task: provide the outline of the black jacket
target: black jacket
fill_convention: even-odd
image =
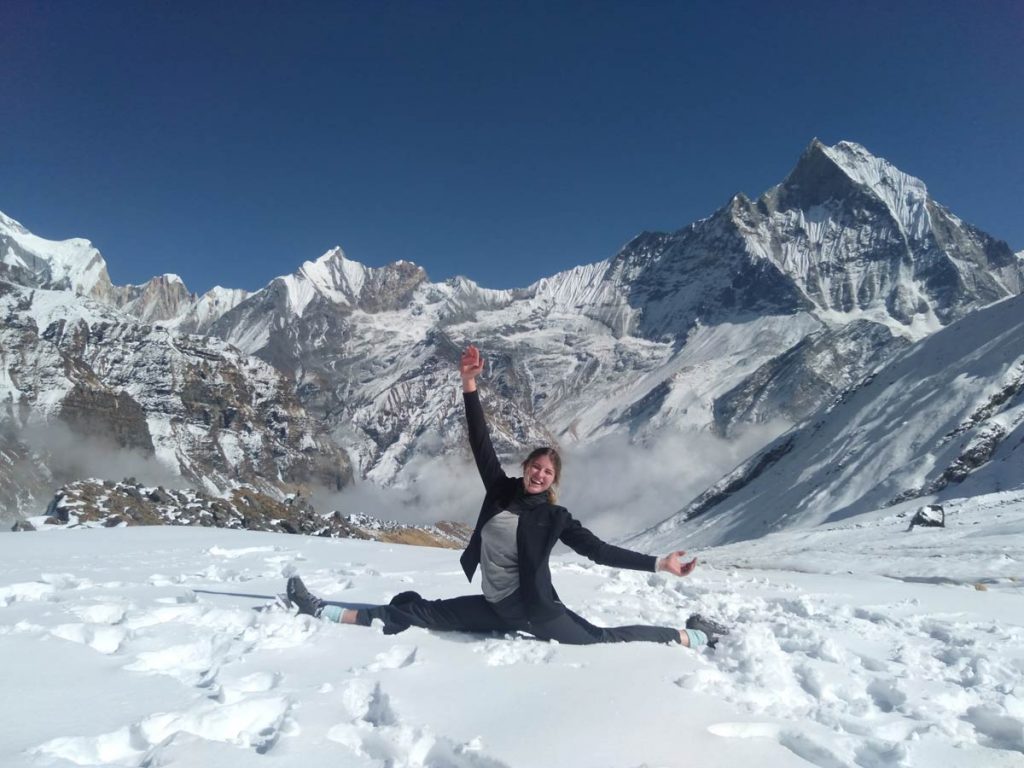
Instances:
[[[529,620],[544,621],[557,617],[564,610],[552,585],[548,560],[555,543],[560,540],[578,553],[600,564],[627,569],[654,572],[657,560],[654,556],[641,554],[605,543],[575,520],[565,508],[537,497],[525,496],[526,504],[519,504],[517,538],[521,595]],[[471,580],[480,562],[482,527],[494,516],[505,509],[511,501],[522,494],[522,478],[509,478],[502,469],[491,442],[478,393],[464,393],[470,443],[486,493],[472,537],[460,560],[467,577]]]

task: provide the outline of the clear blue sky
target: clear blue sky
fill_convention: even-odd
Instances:
[[[215,284],[255,289],[339,244],[351,258],[376,267],[401,258],[417,262],[437,281],[461,273],[489,287],[523,286],[546,274],[608,257],[640,230],[675,230],[713,212],[738,191],[756,196],[783,178],[811,139],[856,141],[925,181],[933,195],[957,214],[1020,250],[1024,242],[1024,3],[1017,0],[973,2],[518,2],[411,0],[407,2],[153,2],[12,0],[0,4],[0,209],[45,238],[88,237],[102,250],[115,283],[141,283],[156,273],[175,272],[200,293]]]

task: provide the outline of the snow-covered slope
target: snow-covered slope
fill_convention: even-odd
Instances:
[[[1004,494],[949,503],[949,528],[906,531],[894,509],[818,532],[788,533],[698,553],[702,563],[689,579],[604,568],[576,558],[554,558],[552,576],[565,603],[600,625],[648,622],[675,626],[696,610],[728,622],[734,628],[714,653],[653,644],[573,646],[544,643],[521,636],[450,635],[413,628],[397,636],[295,616],[272,605],[287,576],[297,572],[326,599],[345,605],[378,603],[410,588],[435,598],[471,593],[452,551],[241,531],[159,527],[0,534],[0,654],[6,661],[0,715],[0,762],[8,768],[168,765],[439,768],[506,768],[624,766],[891,768],[1020,766],[1024,752],[1024,607],[1014,564],[1024,559],[1024,498]]]
[[[1024,296],[1014,297],[974,313],[909,348],[879,374],[758,453],[676,515],[635,540],[647,544],[711,544],[759,537],[767,532],[792,527],[804,528],[847,518],[864,511],[908,499],[987,492],[1024,487]]]

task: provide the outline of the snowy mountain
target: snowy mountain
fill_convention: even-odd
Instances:
[[[100,253],[88,240],[77,238],[61,241],[54,241],[34,235],[18,222],[0,212],[0,280],[27,287],[66,291],[106,303],[143,322],[161,322],[177,326],[187,332],[204,332],[212,321],[242,301],[250,294],[246,291],[216,287],[201,296],[190,293],[179,276],[169,273],[155,277],[141,285],[116,286],[111,282],[105,261]]]
[[[78,294],[100,298],[108,297],[111,285],[105,262],[100,254],[88,240],[78,238],[61,241],[50,241],[32,234],[19,223],[0,212],[0,279],[20,285],[70,291]]]
[[[221,490],[247,476],[285,492],[291,482],[321,481],[335,489],[352,473],[382,484],[414,480],[416,458],[464,452],[462,408],[453,369],[460,347],[474,341],[490,362],[483,384],[496,444],[508,458],[535,444],[555,443],[570,448],[621,435],[645,442],[666,431],[710,432],[732,440],[761,424],[753,449],[854,387],[916,341],[983,306],[1022,292],[1024,261],[1006,246],[961,221],[929,197],[924,184],[850,142],[828,147],[814,140],[787,179],[754,201],[739,194],[712,215],[673,233],[642,233],[611,258],[558,273],[520,290],[489,290],[462,277],[433,284],[421,267],[405,261],[374,269],[350,260],[338,247],[252,294],[217,287],[198,298],[174,274],[157,277],[140,286],[112,286],[101,255],[85,240],[46,241],[7,217],[0,219],[0,269],[11,349],[21,349],[17,375],[4,357],[0,396],[18,427],[58,420],[112,439],[119,448],[139,451],[188,478],[208,477]],[[23,464],[32,447],[9,436],[0,438],[0,450]],[[212,387],[199,376],[205,359],[222,374]],[[259,411],[269,390],[280,407],[274,416]],[[24,497],[19,487],[0,486],[6,498]],[[282,411],[298,425],[280,429]],[[289,447],[259,451],[284,439]],[[96,391],[107,405],[92,408]],[[232,414],[246,413],[240,430]],[[249,457],[236,470],[234,456]]]
[[[934,500],[1024,487],[1024,296],[1018,296],[973,313],[909,348],[875,376],[753,456],[677,514],[633,540],[638,546],[657,541],[662,547],[707,545],[759,537],[771,531],[834,523],[870,510],[914,499]]]
[[[191,484],[216,494],[245,483],[274,496],[299,487],[341,487],[351,477],[347,460],[302,409],[291,381],[262,361],[241,354],[218,339],[176,333],[158,326],[143,325],[105,304],[65,291],[31,289],[0,281],[0,418],[5,436],[0,446],[12,459],[0,465],[0,483],[6,502],[25,514],[38,509],[39,499],[48,499],[57,485],[86,476],[118,478],[131,473],[171,485]],[[38,464],[39,472],[25,474],[25,464]]]
[[[305,406],[331,426],[365,476],[387,483],[399,476],[412,455],[458,445],[462,418],[451,385],[451,363],[463,343],[477,342],[491,362],[487,401],[494,410],[500,446],[510,454],[538,441],[585,442],[626,430],[640,439],[666,427],[734,435],[750,424],[793,424],[885,364],[907,344],[986,304],[1019,293],[1024,287],[1024,266],[1007,246],[965,224],[928,197],[925,185],[848,141],[829,148],[815,140],[786,180],[754,202],[740,195],[710,217],[671,234],[642,233],[612,259],[561,272],[518,291],[488,291],[465,279],[431,284],[420,267],[404,262],[373,270],[350,260],[337,248],[249,297],[214,323],[209,332],[295,376]]]

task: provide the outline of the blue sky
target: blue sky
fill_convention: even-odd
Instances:
[[[1020,250],[1024,245],[1024,7],[1021,2],[628,2],[138,2],[63,2],[0,3],[0,209],[45,238],[88,237],[102,250],[115,283],[138,283],[162,272],[176,272],[200,293],[215,284],[253,289],[340,244],[349,257],[376,267],[401,258],[417,262],[437,281],[460,273],[495,288],[521,286],[562,269],[608,257],[640,230],[675,230],[713,212],[738,191],[754,197],[783,179],[811,139],[856,141],[927,183],[933,196],[965,219]]]

